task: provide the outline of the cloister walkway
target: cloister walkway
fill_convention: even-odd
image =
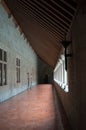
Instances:
[[[70,130],[66,127],[67,128],[63,128],[64,126],[63,121],[62,123],[62,118],[59,109],[59,102],[54,100],[57,100],[55,96],[55,93],[53,88],[52,85],[48,84],[49,85],[39,85],[20,94],[0,104],[0,130],[65,130]],[[57,106],[56,104],[57,102]],[[64,118],[64,115],[63,116]]]

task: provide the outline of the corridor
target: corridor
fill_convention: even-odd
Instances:
[[[54,98],[55,93],[53,94],[54,91],[51,85],[39,85],[22,93],[0,104],[0,130],[64,130],[63,127],[61,120],[61,119],[58,107],[59,104],[55,105]],[[65,129],[67,130],[67,128]]]

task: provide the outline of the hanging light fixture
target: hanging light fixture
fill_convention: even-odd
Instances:
[[[64,40],[61,42],[64,48],[64,52],[65,60],[65,69],[67,72],[67,59],[68,57],[72,57],[72,53],[67,53],[67,49],[69,45],[70,45],[72,41],[66,40]]]

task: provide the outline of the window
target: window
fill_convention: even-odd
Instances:
[[[54,71],[54,80],[60,85],[63,90],[64,88],[65,93],[66,92],[70,91],[68,89],[68,83],[67,79],[68,81],[67,77],[67,73],[65,69],[65,59],[63,54],[61,57],[61,58],[56,66],[55,70]]]
[[[17,83],[21,82],[20,81],[20,59],[16,58],[16,71]]]
[[[6,85],[7,83],[7,52],[2,49],[0,49],[0,86]]]

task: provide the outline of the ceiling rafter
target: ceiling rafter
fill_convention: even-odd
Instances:
[[[37,54],[45,61],[54,68],[57,61],[60,55],[63,50],[63,48],[61,44],[62,40],[64,40],[65,35],[67,35],[70,29],[74,19],[75,13],[76,15],[77,6],[76,2],[73,0],[3,0],[6,4],[10,10],[12,14],[18,23],[25,35],[28,40],[29,40],[30,44]],[[51,52],[53,53],[50,53]]]
[[[28,16],[28,17],[31,16],[32,17],[32,14],[34,19],[34,20],[38,21],[38,23],[41,23],[41,25],[48,29],[47,30],[50,30],[50,32],[52,32],[52,36],[54,34],[54,36],[57,36],[60,40],[63,39],[64,36],[63,36],[63,34],[61,35],[52,28],[51,28],[51,26],[50,27],[48,27],[49,26],[47,22],[45,22],[40,18],[29,10],[30,13],[28,15],[27,10],[25,8],[23,8],[25,11],[23,12],[25,16],[25,15]],[[18,6],[18,7],[16,6],[18,10],[18,12],[21,7],[21,6]],[[16,11],[16,10],[15,10]],[[22,10],[21,11],[22,11]],[[62,36],[63,36],[63,37]]]
[[[52,29],[49,29],[49,27],[45,25],[45,23],[43,21],[42,22],[39,20],[39,18],[36,17],[36,16],[33,17],[34,20],[35,20],[35,22],[37,22],[37,24],[40,24],[40,26],[46,30],[57,40],[62,40],[63,38],[58,35],[58,33],[57,33],[57,36],[56,33]],[[23,13],[26,18],[31,17],[32,18],[32,15],[30,13],[29,16],[28,15],[26,12],[22,12],[22,9],[20,13]],[[18,13],[19,13],[19,10],[18,10]],[[15,10],[17,12],[17,10]],[[19,9],[19,8],[18,8]],[[28,16],[28,17],[27,17]]]
[[[64,1],[68,4],[72,6],[72,7],[76,9],[77,7],[77,3],[73,0],[62,0]]]
[[[28,9],[29,9],[29,6],[31,6],[33,10],[35,10],[38,14],[39,16],[39,14],[45,18],[46,19],[50,21],[54,24],[55,24],[56,27],[57,25],[62,28],[67,29],[68,29],[69,26],[61,24],[61,23],[53,19],[52,16],[51,16],[45,12],[42,8],[40,8],[37,4],[33,3],[34,2],[29,0],[28,2],[21,0],[21,2],[25,3]]]
[[[72,9],[72,10],[76,11],[76,7],[78,6],[72,6],[71,4],[64,0],[59,0],[61,1],[66,5]]]
[[[70,23],[72,18],[70,19],[63,13],[58,10],[55,8],[50,4],[49,3],[49,2],[42,0],[41,1],[47,5],[47,6],[51,8],[52,12],[53,12],[58,16],[65,20],[66,22]]]
[[[74,14],[74,11],[70,12],[70,10],[64,3],[59,0],[58,0],[58,4],[56,0],[49,0],[51,1],[58,7],[60,8],[65,12],[71,16],[75,15]],[[66,6],[66,7],[65,8],[65,6]]]
[[[72,16],[63,10],[58,6],[56,5],[58,5],[58,1],[57,0],[56,4],[52,1],[54,0],[48,0],[50,1],[46,0],[46,2],[50,4],[54,9],[58,11],[62,14],[67,18],[71,20],[72,20]]]
[[[40,7],[44,8],[44,11],[52,16],[54,20],[56,20],[60,22],[65,25],[68,25],[69,27],[70,22],[68,22],[63,19],[57,15],[50,9],[53,9],[48,7],[48,5],[47,7],[45,3],[40,0],[41,1],[37,0],[35,1]]]
[[[63,30],[65,29],[59,27],[58,29],[58,25],[54,25],[54,21],[52,24],[47,17],[46,19],[40,15],[38,15],[38,13],[34,10],[32,9],[34,8],[30,8],[30,6],[33,7],[30,5],[29,4],[29,10],[25,8],[28,7],[26,5],[24,6],[21,7],[23,8],[27,11],[28,15],[30,10],[32,11],[29,13],[33,12],[33,16],[35,13],[37,17],[38,17],[47,23],[52,27],[58,32],[59,32],[59,33],[64,32],[63,34],[64,36],[64,34],[67,30]],[[22,1],[20,2],[19,3],[19,4],[22,3],[23,5]],[[17,4],[18,4],[18,3],[17,2]],[[62,32],[60,32],[60,31],[61,31]]]

